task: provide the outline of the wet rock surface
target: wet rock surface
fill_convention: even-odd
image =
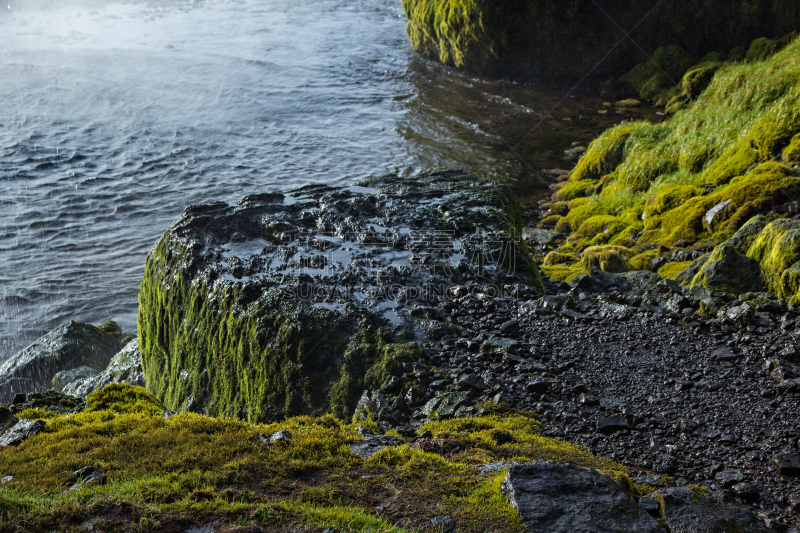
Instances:
[[[415,359],[414,341],[439,338],[447,324],[438,305],[450,290],[469,290],[469,285],[492,286],[501,291],[523,279],[537,287],[538,273],[514,244],[510,197],[494,183],[460,171],[438,171],[411,178],[384,175],[346,188],[311,186],[284,194],[250,195],[234,205],[219,203],[189,207],[149,255],[140,292],[139,339],[148,386],[169,408],[264,421],[296,414],[332,412],[341,416],[351,415],[368,381],[372,388],[403,386],[400,363]],[[440,409],[457,411],[465,402],[455,399]],[[510,336],[515,325],[503,324]],[[206,332],[229,331],[220,337]],[[370,409],[392,409],[389,404]]]
[[[145,387],[145,382],[141,359],[141,354],[138,348],[138,339],[133,339],[110,359],[107,367],[101,372],[86,372],[85,375],[67,376],[57,375],[63,382],[62,393],[69,395],[84,398],[90,393],[99,390],[110,383],[126,383],[131,385]]]
[[[109,322],[100,327],[70,321],[62,326],[46,334],[28,347],[9,358],[0,367],[0,403],[7,403],[18,393],[40,392],[51,388],[54,376],[60,372],[73,370],[83,366],[99,371],[105,369],[113,355],[132,339],[131,335],[122,333],[116,324]]]
[[[555,533],[593,532],[646,533],[662,533],[666,530],[614,482],[595,471],[561,463],[542,461],[535,463],[515,465],[510,468],[501,488],[522,519],[527,531],[545,531]]]

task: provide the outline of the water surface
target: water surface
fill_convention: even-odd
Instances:
[[[573,142],[583,142],[623,117],[597,114],[603,101],[574,92],[482,79],[415,57],[407,42],[400,0],[279,0],[124,2],[108,1],[7,0],[0,15],[0,361],[67,319],[97,323],[113,317],[128,331],[135,331],[137,292],[146,253],[188,204],[213,200],[235,200],[250,193],[293,188],[317,181],[342,186],[364,177],[390,172],[409,175],[438,166],[465,168],[513,183],[529,204],[547,191],[546,167],[569,166],[563,151]]]

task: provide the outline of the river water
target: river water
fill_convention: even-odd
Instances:
[[[466,168],[513,184],[528,206],[547,191],[546,167],[570,168],[563,151],[574,142],[585,142],[621,117],[601,114],[602,100],[573,91],[476,78],[413,55],[406,38],[400,0],[208,0],[147,2],[103,0],[3,0],[0,11],[0,361],[67,319],[97,323],[113,317],[127,331],[135,332],[138,285],[148,250],[188,204],[214,200],[235,200],[250,193],[293,188],[310,183],[347,184],[364,177],[390,172],[409,175],[438,166]]]

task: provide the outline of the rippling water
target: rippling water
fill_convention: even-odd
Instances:
[[[113,317],[128,331],[135,331],[137,292],[146,252],[186,205],[214,199],[235,200],[249,193],[298,187],[311,182],[342,184],[387,171],[409,175],[436,166],[461,167],[506,179],[533,195],[545,185],[537,169],[562,163],[563,149],[575,140],[583,142],[618,118],[596,115],[600,102],[591,98],[572,99],[566,92],[474,78],[415,57],[407,43],[400,0],[278,0],[122,2],[111,1],[6,0],[0,15],[0,361],[66,319],[97,323]]]

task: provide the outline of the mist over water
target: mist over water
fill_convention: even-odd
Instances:
[[[518,181],[541,183],[532,164],[517,155],[527,150],[558,159],[562,145],[605,127],[601,120],[575,132],[551,112],[563,94],[513,84],[476,79],[415,57],[407,42],[400,0],[279,0],[127,2],[105,1],[5,0],[0,15],[0,361],[68,319],[98,323],[113,317],[126,331],[135,332],[138,286],[148,250],[188,204],[215,200],[234,201],[250,193],[296,188],[309,183],[347,184],[364,177],[390,172],[408,175],[437,166],[459,167]],[[527,133],[545,118],[554,122],[544,144],[541,136]],[[558,112],[577,118],[584,111],[567,107]]]

